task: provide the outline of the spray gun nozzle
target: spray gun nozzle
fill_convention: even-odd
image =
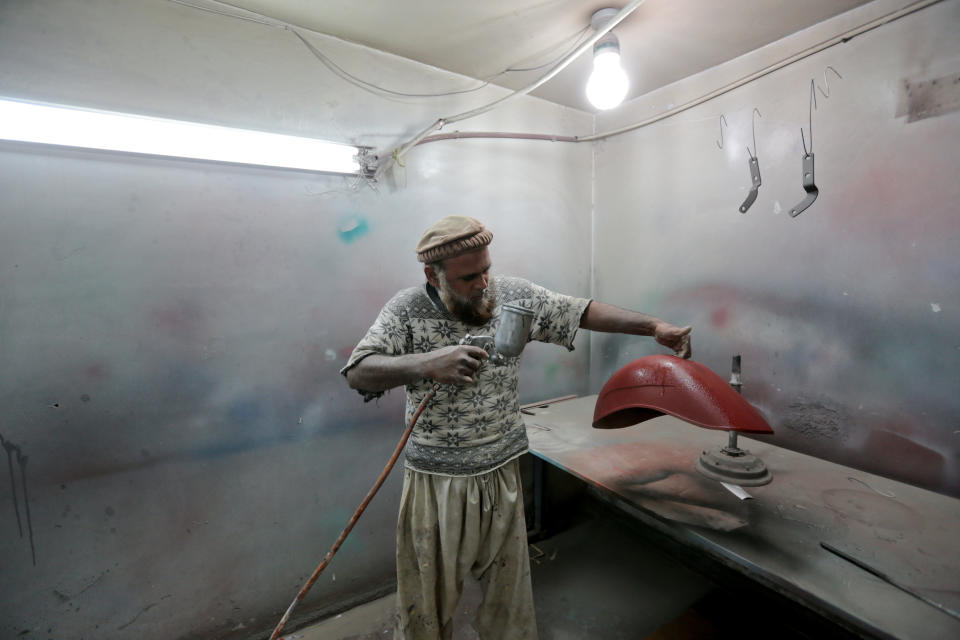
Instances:
[[[503,355],[497,352],[495,338],[488,336],[479,336],[467,334],[460,341],[461,345],[477,346],[487,352],[490,362],[496,365],[501,365],[504,361]]]
[[[487,336],[477,336],[466,334],[459,344],[480,347],[488,353],[490,362],[495,365],[500,365],[506,362],[506,358],[519,356],[526,344],[534,312],[523,307],[506,303],[502,308],[499,325],[495,337]]]

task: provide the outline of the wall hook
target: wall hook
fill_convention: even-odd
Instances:
[[[741,205],[739,209],[741,213],[746,213],[757,197],[759,188],[762,184],[757,153],[757,148],[755,132],[755,116],[763,117],[755,106],[752,113],[753,152],[747,147],[749,158],[748,162],[751,176],[751,188],[744,201]]]
[[[811,78],[810,87],[809,119],[810,147],[808,151],[801,126],[801,135],[804,152],[802,159],[802,182],[806,195],[802,201],[790,209],[789,216],[796,217],[812,205],[819,195],[819,191],[815,184],[814,177],[814,163],[812,121],[812,112],[816,105],[815,81]]]
[[[836,69],[831,66],[827,66],[824,70],[823,77],[824,75],[824,84],[826,87],[826,92],[822,87],[817,87],[825,98],[830,98],[830,90],[828,78],[827,73],[828,70],[833,72],[839,79],[843,79],[840,73]]]
[[[813,79],[810,80],[810,98],[808,116],[808,126],[810,134],[810,148],[808,152],[803,130],[801,126],[801,135],[805,155],[812,155],[813,151],[812,113],[813,110],[817,108],[815,87],[815,83]]]
[[[755,107],[752,114],[752,128],[753,148],[753,152],[751,152],[748,146],[748,153],[751,158],[755,158],[757,155],[756,151],[757,149],[755,131],[755,124],[756,120],[753,116],[757,116],[762,117],[762,115],[756,107]]]
[[[723,149],[723,127],[728,126],[724,115],[721,113],[720,120],[720,139],[716,143],[719,149]]]

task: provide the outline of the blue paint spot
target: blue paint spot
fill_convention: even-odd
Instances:
[[[228,408],[227,413],[229,420],[234,423],[245,426],[258,421],[262,414],[262,409],[261,402],[255,398],[245,398],[234,403]]]
[[[337,232],[342,242],[346,244],[350,244],[366,235],[369,229],[366,219],[356,214],[351,214],[342,216],[338,224]]]

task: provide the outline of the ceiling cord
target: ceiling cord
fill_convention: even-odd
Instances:
[[[313,31],[269,17],[220,0],[209,1],[252,14],[252,17],[221,10],[192,3],[185,0],[167,0],[173,3],[214,14],[243,20],[288,31],[295,35],[310,52],[315,57],[336,75],[347,82],[372,93],[405,98],[437,98],[476,92],[490,85],[492,80],[508,73],[534,71],[554,64],[567,55],[570,49],[556,58],[532,67],[508,67],[480,81],[480,85],[470,88],[434,93],[412,93],[393,90],[365,80],[345,70],[305,38],[299,31]],[[577,40],[573,47],[578,46],[580,40],[590,27],[586,27],[572,35],[563,40]]]
[[[430,134],[446,125],[480,115],[493,109],[507,101],[526,94],[534,90],[555,76],[586,50],[590,48],[599,40],[642,4],[646,0],[632,0],[617,13],[602,27],[596,30],[592,36],[564,58],[549,71],[531,84],[487,104],[469,111],[455,115],[440,118],[406,143],[394,149],[392,153],[382,157],[374,177],[376,179],[397,160],[402,160],[406,153]]]
[[[557,141],[590,142],[601,140],[633,131],[666,119],[695,107],[778,70],[836,45],[845,43],[857,36],[943,1],[944,0],[920,0],[821,42],[717,89],[685,103],[639,122],[606,132],[582,136],[560,136],[555,136]],[[525,134],[509,134],[476,132],[467,136],[467,132],[461,132],[455,137],[464,138],[496,138],[515,137],[519,139],[555,139],[549,135],[530,138]],[[419,141],[424,142],[433,141],[434,135]],[[446,137],[436,139],[451,139]]]
[[[433,136],[429,135],[446,125],[480,115],[515,97],[529,93],[552,78],[640,5],[645,0],[633,0],[590,38],[565,55],[543,76],[531,84],[486,105],[457,115],[440,118],[409,141],[382,156],[373,179],[374,181],[393,164],[403,165],[403,157],[416,145],[442,140],[472,138],[505,138],[570,142],[592,142],[624,134],[669,118],[736,89],[773,72],[838,44],[845,43],[855,37],[937,3],[943,0],[920,0],[808,48],[683,104],[641,121],[603,133],[579,136],[493,132],[457,132]],[[210,1],[249,13],[262,19],[252,18],[197,5],[181,0],[167,0],[174,3],[217,14],[284,29],[296,34],[312,53],[338,75],[349,82],[370,90],[407,97],[439,97],[475,91],[487,86],[491,80],[507,72],[537,70],[551,63],[529,68],[509,68],[490,77],[476,88],[435,94],[409,94],[391,91],[355,77],[342,70],[303,38],[292,25],[273,20],[263,20],[264,16],[220,0]],[[587,30],[583,30],[573,37],[578,38]]]

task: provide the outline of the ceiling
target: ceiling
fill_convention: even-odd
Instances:
[[[600,8],[626,6],[627,0],[254,0],[229,0],[229,5],[476,79],[487,79],[509,68],[533,67],[558,59],[593,32],[585,30],[593,13]],[[632,81],[627,100],[725,62],[867,2],[861,0],[647,0],[613,30],[620,40],[622,63]],[[596,111],[585,99],[584,87],[592,66],[589,51],[531,95],[586,111]],[[495,76],[492,83],[512,89],[524,88],[542,75],[549,67],[531,71],[515,71]],[[349,69],[351,73],[363,77],[363,69]]]

